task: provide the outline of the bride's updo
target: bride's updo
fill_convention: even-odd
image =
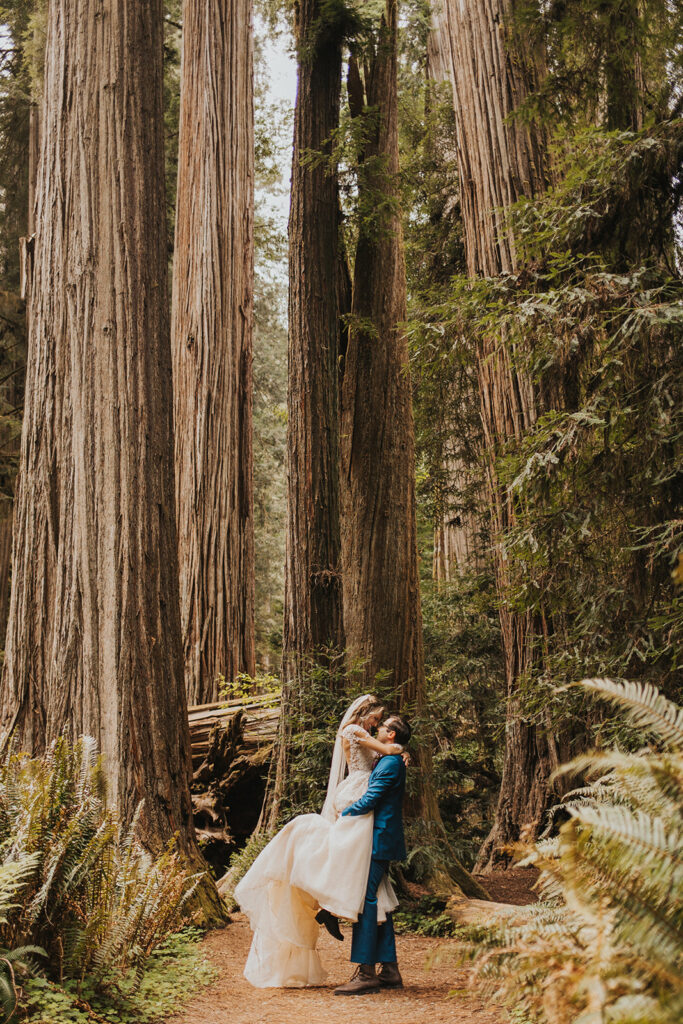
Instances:
[[[359,724],[369,715],[377,711],[381,712],[382,717],[386,710],[385,705],[375,697],[371,695],[360,704],[349,720],[348,724]]]

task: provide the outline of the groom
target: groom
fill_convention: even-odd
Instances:
[[[406,768],[401,755],[386,755],[381,757],[371,774],[365,794],[343,811],[342,815],[362,815],[374,810],[372,855],[363,911],[353,927],[350,961],[359,965],[350,981],[335,989],[335,995],[350,995],[361,994],[384,987],[402,987],[402,979],[398,969],[392,915],[388,914],[385,924],[377,925],[377,896],[379,885],[392,860],[404,861],[406,852],[403,829],[402,808],[405,788]],[[378,727],[377,738],[383,742],[407,745],[412,731],[407,723],[397,715],[391,715]],[[381,964],[379,974],[374,973],[377,963]]]

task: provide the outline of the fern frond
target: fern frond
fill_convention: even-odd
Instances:
[[[606,678],[583,679],[579,685],[589,691],[596,693],[613,703],[626,709],[627,716],[636,727],[652,732],[656,735],[668,746],[683,750],[683,709],[667,699],[651,684],[632,681],[617,681]]]

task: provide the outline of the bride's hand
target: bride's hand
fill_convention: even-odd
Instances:
[[[401,756],[406,767],[409,767],[411,763],[411,758],[410,754],[406,751],[402,751]]]

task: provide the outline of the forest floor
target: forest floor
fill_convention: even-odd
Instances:
[[[516,867],[506,870],[495,871],[485,875],[478,875],[474,876],[486,889],[493,900],[497,902],[521,906],[537,902],[538,896],[533,887],[538,878],[539,872],[535,867],[521,868]]]
[[[324,987],[303,989],[253,989],[242,975],[252,935],[244,915],[235,914],[228,928],[209,933],[203,943],[204,952],[219,972],[216,981],[190,1002],[182,1013],[174,1017],[168,1024],[306,1024],[329,1024],[342,1018],[348,1024],[360,1024],[380,1016],[395,1024],[503,1024],[508,1018],[504,1010],[494,1006],[471,985],[468,970],[456,966],[448,953],[455,940],[407,934],[397,936],[398,958],[404,981],[403,990],[385,990],[358,997],[334,997],[333,988],[349,979],[353,969],[348,961],[351,926],[344,926],[345,941],[339,944],[323,931],[318,946],[323,962],[330,974]],[[522,905],[533,901],[538,897],[530,890],[537,873],[533,870],[515,869],[481,878],[494,900]]]
[[[449,963],[448,948],[455,940],[427,938],[412,934],[397,935],[397,951],[405,988],[352,997],[335,997],[332,990],[349,979],[353,969],[348,960],[351,928],[344,926],[345,940],[341,944],[323,932],[318,944],[323,963],[329,973],[326,984],[318,988],[292,989],[254,989],[244,978],[242,973],[251,940],[251,932],[245,916],[236,913],[227,928],[209,933],[203,944],[205,955],[220,971],[216,981],[189,1003],[181,1014],[172,1018],[168,1024],[326,1024],[343,1020],[347,1024],[362,1024],[382,1018],[393,1024],[505,1024],[506,1014],[492,1006],[468,986],[468,972]],[[431,965],[436,950],[444,953],[443,959]]]

